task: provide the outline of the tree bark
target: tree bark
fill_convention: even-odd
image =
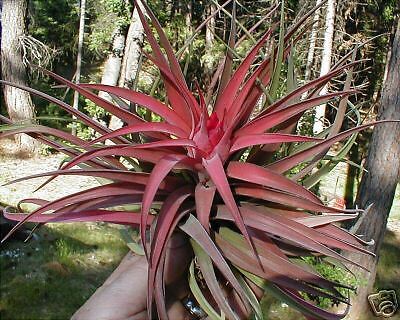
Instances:
[[[126,38],[124,51],[121,68],[118,84],[121,87],[132,88],[135,86],[136,76],[137,76],[143,43],[144,31],[138,14],[136,9],[133,10],[131,21]],[[110,120],[109,129],[115,130],[123,126],[123,122],[118,117],[112,116]],[[142,11],[145,9],[141,7]]]
[[[86,4],[86,0],[81,0],[80,5],[80,18],[79,31],[78,42],[77,61],[76,66],[75,81],[78,85],[80,82],[81,73],[82,53],[84,35],[85,19]],[[73,107],[74,109],[78,109],[79,101],[79,95],[78,91],[74,91],[73,103]],[[76,136],[76,126],[75,123],[72,127],[72,134]]]
[[[120,75],[118,85],[122,87],[132,88],[135,81],[138,68],[138,64],[140,59],[141,51],[143,44],[144,31],[138,14],[135,8],[132,15],[131,21],[126,38],[125,47],[122,63]],[[140,8],[145,11],[143,7]]]
[[[104,64],[102,77],[101,80],[101,84],[113,86],[117,86],[120,74],[123,54],[125,46],[125,41],[126,37],[124,33],[122,28],[117,27],[113,34],[113,40],[110,54],[108,56]],[[112,114],[110,121],[109,127],[114,129],[122,127],[123,123],[116,117]],[[107,92],[100,91],[98,95],[102,98],[112,103],[112,97]],[[106,141],[106,143],[110,143],[110,141]]]
[[[315,11],[313,19],[313,26],[311,32],[309,46],[305,71],[305,82],[307,82],[311,77],[311,73],[314,60],[315,47],[317,38],[319,21],[320,13],[320,9],[319,9]],[[320,4],[322,0],[316,0],[316,6],[320,5]]]
[[[187,37],[191,36],[193,32],[192,24],[193,12],[193,4],[192,0],[188,0],[186,3],[185,21],[186,27]],[[192,45],[191,45],[186,49],[187,53],[184,66],[183,73],[186,77],[190,63],[192,54]]]
[[[320,17],[320,13],[321,9],[319,7],[314,13],[313,20],[313,24],[308,45],[309,46],[306,63],[304,77],[304,82],[307,83],[310,79],[312,74],[312,70],[314,65],[315,48],[317,40],[319,23]],[[300,132],[300,129],[305,126],[309,127],[313,123],[308,124],[304,117],[299,119],[297,126],[297,131],[295,132]],[[302,95],[302,99],[306,98],[309,92],[304,92]],[[316,0],[315,6],[319,6],[322,0]],[[302,4],[306,5],[307,1]],[[306,112],[313,112],[311,110]]]
[[[102,76],[101,83],[106,85],[117,86],[120,74],[123,54],[125,46],[125,35],[122,29],[119,27],[113,32],[113,39],[111,51],[106,60],[104,64],[103,72]],[[101,91],[98,95],[107,101],[111,101],[112,99],[110,95],[106,93]]]
[[[352,208],[354,203],[354,190],[356,179],[357,178],[359,173],[358,168],[352,165],[348,164],[347,166],[347,170],[345,186],[344,198],[346,206]],[[359,146],[354,144],[349,153],[349,160],[355,162],[353,163],[358,163],[359,159]]]
[[[10,0],[3,1],[2,10],[1,55],[1,65],[2,79],[20,85],[28,86],[28,82],[27,71],[22,58],[22,52],[20,46],[20,40],[27,32],[26,24],[27,0]],[[28,92],[9,86],[4,86],[3,94],[6,106],[10,119],[14,122],[32,122],[35,115],[34,105]],[[39,143],[32,138],[24,134],[20,134],[15,137],[18,149],[17,151],[21,153],[34,154],[38,152],[39,147]]]
[[[334,30],[335,16],[336,4],[336,0],[328,0],[327,4],[325,26],[324,37],[323,50],[321,64],[320,73],[320,77],[328,73],[331,66],[331,59],[333,42]],[[320,133],[323,129],[324,120],[325,116],[326,104],[321,105],[316,107],[315,119],[313,129],[314,133]],[[321,91],[321,95],[325,94],[329,88],[326,85]]]
[[[358,206],[364,208],[373,203],[373,207],[360,223],[356,233],[364,235],[368,239],[372,238],[375,242],[371,249],[376,254],[375,258],[368,256],[349,256],[354,261],[358,261],[369,269],[370,273],[357,270],[358,276],[367,280],[367,284],[360,287],[348,318],[353,320],[357,319],[361,320],[367,318],[359,316],[370,314],[366,295],[372,293],[379,253],[384,237],[386,229],[387,219],[392,205],[396,187],[400,177],[400,146],[399,142],[400,132],[400,123],[391,123],[375,126],[373,133],[366,163],[366,168],[368,172],[363,174],[356,202]],[[399,19],[392,47],[392,51],[388,67],[388,75],[382,91],[381,106],[378,115],[378,119],[400,119],[400,95],[398,89],[400,85],[400,21]]]
[[[207,58],[204,64],[205,73],[206,77],[207,85],[210,83],[213,72],[214,66],[214,62],[212,56],[212,51],[214,44],[216,19],[214,15],[206,24],[205,51]],[[207,16],[205,17],[213,15],[216,10],[216,5],[213,3],[208,3],[206,10]]]

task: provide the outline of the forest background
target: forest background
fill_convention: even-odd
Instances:
[[[26,83],[72,104],[77,98],[65,88],[55,87],[53,80],[42,74],[35,66],[39,65],[65,77],[83,82],[99,82],[132,88],[155,95],[162,95],[157,79],[158,75],[151,63],[143,57],[142,51],[151,51],[148,45],[143,39],[143,30],[130,0],[88,0],[84,1],[70,0],[20,0],[7,2],[20,5],[24,23],[20,50]],[[363,59],[355,74],[354,85],[362,90],[362,95],[357,96],[359,110],[365,122],[373,120],[377,117],[388,58],[399,12],[399,2],[395,0],[357,1],[329,0],[314,17],[314,24],[309,33],[297,45],[295,67],[299,81],[307,81],[321,74],[356,45],[366,42],[358,51],[357,59]],[[225,51],[230,21],[229,14],[221,10],[215,17],[209,20],[197,36],[181,54],[181,59],[188,83],[193,84],[197,81],[204,88],[214,81],[213,74],[219,66]],[[224,2],[211,1],[152,1],[148,3],[161,23],[176,51],[185,46],[187,40],[196,28]],[[239,29],[239,38],[260,22],[257,32],[265,30],[274,22],[279,21],[280,13],[274,1],[237,1],[237,21],[244,27]],[[19,104],[35,106],[31,111],[25,109],[17,110],[22,118],[30,118],[34,113],[41,123],[66,130],[76,131],[77,135],[86,138],[94,134],[82,124],[71,125],[61,119],[66,116],[57,106],[32,97],[33,101]],[[357,187],[362,171],[358,166],[346,166],[347,174],[343,197],[347,206],[352,207],[356,200]],[[285,20],[288,24],[321,2],[320,0],[292,0],[286,2]],[[372,129],[359,135],[357,141],[348,153],[347,160],[353,163],[365,162]],[[77,105],[96,119],[115,129],[122,124],[82,97],[78,97]],[[318,126],[332,122],[335,114],[334,109],[327,109],[323,120],[315,119],[315,113],[305,115],[300,131],[304,134],[319,131]],[[61,249],[68,246],[68,240],[64,243],[57,240],[54,246],[68,257],[69,253],[78,251],[79,244],[72,244],[72,249]],[[248,36],[236,51],[239,57],[254,44]],[[89,295],[95,285],[91,285],[88,291],[79,300],[72,302],[65,315]],[[22,152],[38,152],[36,144],[19,145]],[[10,114],[1,90],[0,115]],[[77,68],[77,56],[80,51],[82,69]],[[67,258],[62,268],[73,268]],[[7,27],[16,27],[2,25],[2,39]],[[0,312],[7,312],[6,307],[0,304]],[[326,48],[326,40],[331,37],[331,45]],[[119,240],[115,240],[118,248],[123,248]],[[3,9],[8,0],[2,0]],[[152,114],[141,114],[145,117],[152,117]],[[39,153],[52,151],[40,149]],[[345,79],[338,79],[338,86]],[[352,125],[345,122],[344,127]],[[138,113],[144,112],[138,107]],[[118,254],[112,258],[118,260]]]

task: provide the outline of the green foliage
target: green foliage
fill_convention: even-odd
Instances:
[[[312,267],[316,272],[325,278],[334,282],[341,283],[351,287],[357,287],[360,283],[360,281],[349,273],[345,268],[328,262],[322,258],[314,257],[303,257],[302,260]],[[320,307],[325,308],[334,307],[332,306],[338,305],[338,302],[328,298],[318,296],[314,296],[309,294],[304,294],[303,296],[308,299],[317,303]],[[350,295],[349,289],[342,288],[338,288],[338,291],[344,296]]]
[[[106,117],[107,113],[104,109],[100,107],[90,100],[88,99],[84,99],[85,105],[84,110],[93,118],[100,120],[104,119]]]
[[[75,58],[77,47],[78,30],[79,20],[79,9],[78,2],[74,0],[52,0],[46,1],[38,0],[30,1],[30,16],[29,33],[36,38],[48,46],[57,50],[57,54],[54,58],[53,67],[57,72],[71,79],[76,69],[70,67],[75,65]],[[72,101],[72,92],[70,91],[65,94],[65,90],[52,88],[53,83],[49,77],[44,77],[42,74],[39,81],[37,77],[32,79],[32,86],[38,89],[49,93],[66,101]],[[41,116],[62,117],[68,114],[51,103],[33,96],[33,100],[36,108],[36,116]],[[63,127],[64,124],[54,120],[45,120],[40,123],[54,127]]]
[[[396,17],[396,14],[399,14],[400,7],[399,6],[399,2],[396,0],[378,0],[380,1],[367,0],[368,8],[371,13],[374,11],[377,19],[370,22],[375,23],[380,21],[386,25],[380,27],[391,28],[394,21]]]
[[[98,1],[94,0],[90,0],[88,4],[90,9],[89,12],[89,24],[90,32],[87,39],[88,45],[88,49],[101,58],[105,57],[108,52],[109,54],[111,45],[115,32],[123,32],[129,26],[132,7],[126,4],[126,1],[122,0],[102,0]]]
[[[46,1],[38,0],[32,0],[30,8],[31,18],[29,28],[29,33],[47,45],[60,50],[60,54],[57,56],[58,62],[66,63],[72,59],[76,49],[79,19],[79,9],[78,2],[74,0],[50,0]]]
[[[101,123],[105,124],[109,121],[110,114],[90,100],[80,96],[80,101],[80,105],[83,105],[83,109],[91,118],[95,119]],[[71,129],[74,125],[76,128],[77,136],[82,139],[91,139],[95,137],[95,131],[90,127],[81,122],[76,122],[67,124],[67,128]]]

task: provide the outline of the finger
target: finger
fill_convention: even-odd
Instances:
[[[181,302],[176,300],[171,304],[169,305],[167,313],[169,318],[169,319],[180,320],[189,320],[191,319],[191,315],[188,313],[186,309]]]
[[[75,320],[101,319],[113,320],[114,319],[125,319],[133,315],[139,314],[146,309],[147,276],[147,260],[143,257],[136,257],[124,260],[122,266],[117,268],[114,273],[95,293],[75,314],[72,319]]]
[[[168,296],[173,295],[177,300],[181,300],[188,296],[190,292],[190,288],[187,280],[185,277],[181,277],[176,281],[170,284],[166,287],[166,295]]]
[[[140,256],[133,254],[133,252],[129,251],[121,261],[120,263],[110,276],[107,278],[104,284],[107,284],[113,281],[122,274],[124,274],[126,270],[133,268],[136,264],[141,263],[140,260],[141,260]]]
[[[133,316],[129,317],[123,320],[146,320],[148,319],[147,315],[147,311],[145,311],[147,310],[143,311]]]
[[[164,273],[165,282],[167,285],[175,282],[184,275],[185,275],[193,256],[193,252],[189,242],[186,237],[181,233],[175,233],[171,238],[167,245],[167,248]]]

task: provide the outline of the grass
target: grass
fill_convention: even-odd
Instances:
[[[376,280],[374,286],[376,290],[387,289],[400,289],[400,236],[398,233],[397,235],[392,231],[387,231],[384,243],[380,253],[380,258],[378,266],[378,270]],[[400,291],[397,293],[400,294]]]
[[[376,279],[374,285],[375,292],[378,292],[380,290],[395,290],[397,296],[397,300],[400,307],[400,234],[392,231],[387,231],[385,237],[384,243],[380,253],[380,257],[378,267]],[[400,320],[400,310],[398,309],[396,314],[389,320]],[[368,320],[377,318],[371,316]]]
[[[93,293],[104,281],[119,262],[128,249],[120,237],[118,227],[104,224],[85,223],[87,224],[54,224],[43,227],[38,233],[40,240],[32,240],[25,244],[21,242],[9,242],[0,249],[0,270],[1,274],[0,289],[0,318],[4,320],[9,319],[69,319],[72,315]]]

